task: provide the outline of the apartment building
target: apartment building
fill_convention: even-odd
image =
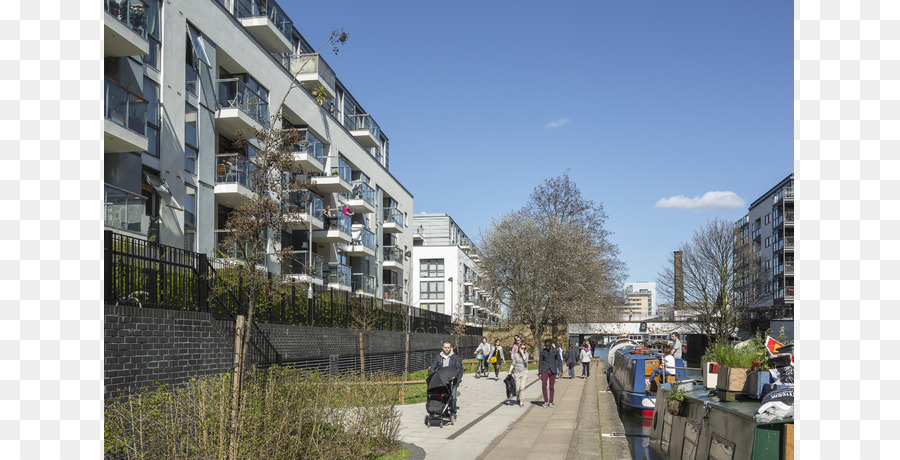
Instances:
[[[272,257],[265,268],[274,273],[296,273],[297,280],[402,302],[409,269],[412,234],[406,219],[413,207],[413,195],[389,172],[389,140],[372,117],[351,94],[324,59],[302,35],[290,17],[272,0],[195,0],[187,2],[166,2],[159,0],[104,0],[104,147],[105,225],[114,231],[219,257],[213,248],[222,237],[229,214],[251,196],[249,176],[260,141],[252,139],[239,149],[235,141],[241,132],[246,137],[267,126],[283,101],[284,128],[295,129],[302,140],[291,146],[295,166],[289,174],[303,173],[315,190],[301,196],[280,197],[293,212],[281,242],[297,249],[297,264],[280,266]],[[329,220],[321,213],[328,204],[335,210],[347,206],[352,215],[338,212]],[[301,86],[288,91],[295,74]],[[314,267],[313,275],[307,275],[306,265]]]
[[[412,216],[412,225],[414,235],[412,265],[413,276],[411,305],[427,310],[449,315],[461,315],[467,325],[473,326],[498,325],[501,317],[499,304],[482,287],[482,280],[479,276],[479,257],[477,251],[471,240],[448,214],[442,213],[419,213]]]
[[[793,175],[792,173],[751,204],[746,215],[735,223],[735,233],[743,241],[749,242],[751,250],[761,265],[758,275],[751,275],[761,277],[758,290],[753,288],[749,277],[738,278],[738,295],[749,296],[748,300],[751,305],[750,318],[756,321],[793,319],[794,287],[794,208]]]
[[[656,282],[636,282],[634,283],[627,283],[624,285],[625,299],[625,306],[633,315],[645,317],[657,315]]]

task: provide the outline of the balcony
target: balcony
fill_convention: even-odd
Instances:
[[[310,253],[307,251],[290,251],[287,254],[282,268],[285,274],[297,281],[304,281],[319,285],[323,284],[323,273],[324,261],[323,257],[315,253]],[[311,271],[307,269],[307,266],[311,267]]]
[[[118,231],[147,237],[150,219],[145,213],[146,205],[146,198],[142,196],[108,184],[104,184],[104,223],[106,227]]]
[[[316,242],[331,243],[349,243],[352,241],[351,232],[351,221],[350,216],[339,211],[333,210],[333,217],[325,217],[324,229],[313,231],[312,237]]]
[[[376,209],[376,194],[374,189],[366,183],[361,181],[355,181],[351,184],[353,188],[348,203],[349,209],[355,213],[374,213]]]
[[[348,256],[361,257],[375,255],[375,237],[374,233],[364,228],[352,228],[352,240],[350,244],[345,247],[345,252]]]
[[[465,274],[463,277],[463,284],[466,285],[473,285],[475,281],[475,275],[470,273],[469,274]]]
[[[404,223],[404,218],[403,213],[396,208],[392,207],[383,209],[383,215],[384,219],[383,226],[383,231],[386,233],[400,233],[403,231]]]
[[[237,78],[217,80],[218,90],[218,110],[216,114],[216,127],[229,138],[234,137],[238,130],[242,131],[245,137],[250,138],[255,137],[255,132],[268,126],[268,103],[253,91],[241,80]]]
[[[403,271],[404,259],[402,251],[399,247],[393,246],[383,247],[383,268],[388,270]]]
[[[345,122],[346,127],[352,136],[364,146],[368,148],[380,146],[380,128],[371,115],[367,114],[355,114],[353,115],[347,115]]]
[[[351,287],[352,291],[374,296],[376,291],[376,286],[375,277],[373,276],[361,273],[352,274]]]
[[[329,287],[333,287],[344,290],[350,290],[352,278],[351,275],[351,268],[348,266],[336,263],[329,263],[324,265],[324,281]]]
[[[250,201],[254,195],[252,184],[252,173],[257,169],[252,162],[242,155],[234,153],[216,154],[216,183],[214,191],[217,203],[232,208],[239,206]]]
[[[104,0],[104,9],[106,13],[104,17],[104,56],[115,56],[119,57],[145,55],[149,53],[149,42],[147,38],[146,21],[146,11],[148,5],[139,0]]]
[[[470,239],[464,236],[460,237],[459,244],[460,249],[467,250],[471,248],[472,246]]]
[[[773,206],[783,200],[786,203],[793,202],[794,198],[794,192],[793,187],[786,187],[781,190],[777,192],[773,195]]]
[[[220,229],[214,230],[216,244],[211,253],[210,258],[223,258],[241,260],[246,260],[248,254],[250,254],[253,249],[251,243],[233,243],[223,247],[223,244],[225,240],[231,232],[230,230]]]
[[[130,91],[118,82],[106,77],[104,81],[104,153],[129,152],[140,152],[148,149],[148,141],[145,135],[146,114],[148,101],[141,96]]]
[[[338,157],[336,162],[333,158],[329,176],[315,176],[311,177],[311,182],[315,185],[317,190],[323,193],[348,193],[352,191],[352,187],[350,184],[352,172],[350,165],[344,158]]]
[[[296,192],[289,193],[285,200],[286,211],[285,220],[285,228],[288,230],[320,230],[324,228],[324,223],[322,219],[323,213],[323,199],[307,191],[298,193]]]
[[[464,295],[463,297],[463,301],[464,305],[470,306],[474,306],[476,300],[475,295]]]
[[[794,224],[794,213],[792,212],[788,212],[784,214],[784,222],[785,226],[791,226],[791,228]]]
[[[387,301],[403,302],[403,295],[402,286],[394,284],[383,284],[383,299]]]
[[[413,234],[413,241],[425,241],[424,232],[423,226],[419,226],[414,229]]]
[[[324,99],[330,99],[336,97],[336,76],[334,72],[321,56],[317,53],[305,53],[285,56],[283,64],[291,74],[296,76],[297,80],[310,92],[323,90],[327,91]]]
[[[288,145],[287,150],[292,154],[293,160],[293,166],[295,171],[307,173],[322,173],[324,170],[324,143],[307,129],[296,129],[299,138],[296,142]]]
[[[291,33],[293,25],[291,20],[273,0],[235,0],[235,16],[250,34],[255,38],[271,53],[283,53],[291,51]]]

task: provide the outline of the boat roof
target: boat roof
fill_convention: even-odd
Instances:
[[[761,405],[761,401],[755,401],[739,400],[728,402],[720,400],[718,396],[709,396],[712,390],[707,389],[701,386],[695,386],[692,390],[685,392],[685,398],[692,399],[715,406],[724,410],[743,417],[753,419]],[[793,423],[793,418],[761,423],[757,423],[757,425],[764,425],[788,423]],[[665,384],[665,386],[671,386],[671,384]]]
[[[658,351],[653,350],[646,348],[624,347],[616,350],[616,353],[621,354],[627,358],[633,359],[654,358],[660,357]]]

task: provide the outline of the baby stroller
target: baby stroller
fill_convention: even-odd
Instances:
[[[429,375],[426,380],[426,410],[428,413],[425,417],[425,423],[429,428],[434,420],[439,420],[442,428],[445,421],[449,421],[452,426],[454,422],[451,417],[450,407],[452,392],[452,385],[456,378],[456,370],[451,367],[444,367]]]

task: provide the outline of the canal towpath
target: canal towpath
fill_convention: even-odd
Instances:
[[[612,393],[607,391],[604,361],[595,358],[591,364],[591,379],[581,379],[577,370],[575,379],[558,379],[555,388],[555,406],[551,408],[540,407],[543,401],[540,381],[535,370],[530,370],[523,400],[525,407],[506,403],[503,380],[477,379],[470,374],[465,376],[459,388],[459,417],[453,425],[427,427],[424,422],[426,412],[424,403],[399,406],[401,421],[400,441],[414,445],[412,459],[537,459],[629,459],[631,455],[626,439],[610,435],[625,432],[617,411]]]

